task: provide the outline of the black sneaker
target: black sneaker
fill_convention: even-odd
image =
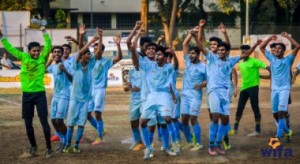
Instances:
[[[29,152],[30,156],[31,157],[37,156],[36,155],[37,151],[37,147],[31,147]]]

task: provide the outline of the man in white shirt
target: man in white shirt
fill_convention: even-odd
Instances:
[[[3,53],[3,56],[1,60],[2,69],[4,70],[8,70],[12,69],[13,65],[10,59],[8,58],[7,57],[7,53]]]

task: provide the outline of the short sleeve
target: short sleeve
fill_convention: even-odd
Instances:
[[[267,59],[267,60],[271,61],[273,57],[273,53],[272,55],[271,52],[267,50],[266,49],[264,54]]]
[[[292,66],[293,62],[294,62],[295,56],[291,54],[287,56],[289,64]]]
[[[228,58],[230,63],[230,66],[233,67],[234,67],[234,65],[238,63],[240,59],[240,56],[234,56],[236,57],[232,57]]]
[[[47,70],[49,73],[53,73],[53,64],[51,64],[47,69]]]

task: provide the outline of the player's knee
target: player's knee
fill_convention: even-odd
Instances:
[[[147,127],[148,120],[146,119],[142,119],[141,122],[141,127],[143,128]]]
[[[196,116],[190,116],[190,120],[192,125],[199,123],[198,122],[198,117]]]
[[[172,120],[170,116],[165,116],[164,119],[166,122],[168,124],[172,122]]]
[[[69,129],[73,130],[74,128],[74,126],[68,126]]]
[[[285,112],[281,111],[279,112],[278,113],[278,117],[279,119],[284,118],[285,118],[285,114],[286,116]]]

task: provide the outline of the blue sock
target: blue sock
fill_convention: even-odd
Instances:
[[[167,124],[167,127],[169,135],[171,135],[173,145],[175,142],[176,144],[176,136],[175,131],[175,127],[172,121],[171,123]]]
[[[149,135],[150,145],[153,143],[154,133],[150,131],[149,130]]]
[[[209,131],[209,143],[211,147],[214,147],[215,138],[218,130],[218,124],[216,124],[212,122],[210,122]]]
[[[177,122],[174,122],[175,128],[175,133],[176,141],[181,141],[180,132],[180,125],[178,124],[178,120]]]
[[[162,135],[161,131],[161,127],[159,126],[157,126],[157,132],[158,138],[161,142]]]
[[[97,129],[98,135],[102,140],[103,136],[103,121],[102,120],[98,120],[97,123]]]
[[[65,145],[66,143],[66,135],[61,134],[61,143]]]
[[[139,128],[132,128],[132,131],[134,142],[139,143],[141,140]]]
[[[183,127],[182,123],[178,120],[176,123],[178,124],[180,130],[183,132]]]
[[[169,132],[167,128],[161,128],[162,134],[162,144],[165,149],[169,149],[170,148],[169,143]]]
[[[55,135],[59,137],[61,140],[62,136],[61,138],[62,134],[60,132],[56,131],[55,130]]]
[[[149,132],[148,127],[144,127],[143,129],[142,127],[142,137],[144,144],[146,147],[147,148],[151,148],[151,146],[149,136]]]
[[[73,134],[73,129],[69,128],[67,130],[66,141],[67,139],[66,145],[69,146],[70,146]]]
[[[182,125],[184,135],[188,143],[192,143],[192,138],[190,128],[190,126],[188,125],[184,126],[186,125]]]
[[[224,136],[228,129],[228,125],[226,125],[220,124],[218,130],[217,136],[216,137],[216,141],[217,145],[222,142]]]
[[[79,145],[79,143],[83,135],[84,129],[85,128],[80,128],[78,127],[76,135],[76,138],[75,147],[78,147]]]
[[[199,124],[200,123],[195,123],[197,124],[193,125],[193,130],[195,135],[196,141],[196,143],[199,143],[201,145],[202,144],[201,139],[201,128]]]
[[[281,138],[283,134],[283,132],[286,127],[286,122],[285,118],[280,118],[278,121],[277,133],[276,136],[277,138]]]
[[[93,117],[92,116],[90,120],[88,120],[92,126],[96,129],[97,129],[97,120]]]

